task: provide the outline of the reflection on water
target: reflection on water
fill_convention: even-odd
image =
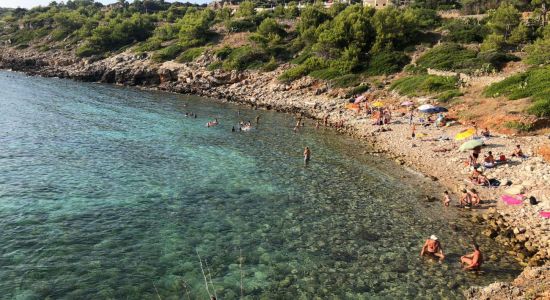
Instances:
[[[221,299],[260,298],[310,299],[316,296],[323,298],[461,298],[463,289],[471,285],[510,279],[519,272],[519,266],[502,254],[491,241],[478,237],[487,257],[496,254],[485,266],[483,276],[461,272],[457,257],[470,250],[467,244],[477,229],[466,221],[456,218],[457,211],[422,201],[424,195],[436,190],[432,183],[407,172],[389,161],[364,155],[365,147],[359,142],[310,126],[298,133],[292,133],[293,120],[289,116],[265,111],[251,111],[190,97],[54,79],[28,78],[19,74],[1,72],[0,77],[0,187],[0,292],[6,299],[63,298],[169,299],[206,298],[207,292],[200,262],[207,278],[209,292]],[[438,234],[448,255],[447,262],[441,265],[418,257],[426,236]],[[257,114],[262,114],[260,126],[254,131],[232,133],[230,128],[240,120],[254,120]],[[307,144],[312,150],[312,161],[306,168],[303,164],[302,151]],[[206,129],[205,123],[216,116],[222,124]],[[199,118],[185,118],[185,112],[195,112]]]

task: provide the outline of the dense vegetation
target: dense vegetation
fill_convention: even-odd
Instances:
[[[548,65],[547,67],[535,68],[523,73],[512,76],[500,82],[494,84],[488,87],[485,92],[486,96],[491,97],[506,96],[512,100],[531,97],[535,103],[529,108],[529,112],[540,117],[550,117],[550,68]]]
[[[402,94],[412,96],[436,95],[440,102],[445,102],[461,94],[458,89],[458,77],[429,75],[423,74],[425,75],[415,75],[399,79],[393,82],[390,88],[397,91]]]
[[[332,86],[347,87],[356,92],[366,90],[371,77],[391,75],[405,69],[409,75],[394,82],[392,88],[406,95],[434,95],[444,102],[460,94],[455,79],[434,77],[426,74],[427,68],[468,73],[498,72],[508,61],[520,59],[511,54],[518,51],[525,51],[525,62],[533,65],[534,69],[522,75],[523,81],[535,87],[542,78],[538,75],[550,62],[550,29],[547,25],[547,9],[550,5],[550,0],[501,1],[497,0],[418,0],[408,7],[388,7],[378,10],[358,4],[334,3],[330,8],[312,0],[302,9],[296,2],[270,1],[237,1],[239,8],[234,11],[227,7],[214,9],[203,6],[158,0],[136,0],[130,3],[122,0],[113,5],[105,6],[92,0],[71,0],[31,9],[0,9],[0,41],[20,48],[33,47],[41,51],[58,48],[72,50],[77,56],[101,58],[123,50],[145,53],[155,61],[175,60],[179,62],[191,62],[206,52],[218,58],[208,69],[243,70],[252,68],[264,71],[273,71],[282,63],[291,62],[291,67],[278,78],[286,83],[306,75],[331,81]],[[529,111],[538,115],[548,115],[548,105],[539,92],[521,94],[534,98],[534,105]],[[436,10],[459,9],[464,14],[487,14],[481,17],[442,19]],[[224,42],[224,37],[241,33],[244,40],[236,45]],[[428,48],[413,64],[409,64],[413,53]],[[532,12],[527,19],[520,16],[523,11]],[[492,91],[498,87],[490,87],[488,94],[493,95]]]

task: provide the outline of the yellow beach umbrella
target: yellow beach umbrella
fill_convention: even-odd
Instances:
[[[384,105],[385,104],[379,101],[375,101],[377,102],[373,102],[371,105],[371,106],[376,107],[383,107]]]
[[[471,128],[462,131],[455,135],[455,140],[463,140],[469,137],[470,137],[475,134],[475,129]]]

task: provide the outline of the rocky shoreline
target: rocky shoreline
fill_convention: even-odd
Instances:
[[[390,131],[381,131],[365,116],[343,108],[346,102],[345,92],[330,88],[328,83],[305,77],[288,85],[275,80],[289,65],[283,66],[272,72],[233,71],[207,70],[208,65],[216,59],[206,54],[190,64],[181,64],[173,62],[155,63],[149,60],[146,54],[124,52],[105,59],[79,59],[67,52],[38,52],[28,49],[18,50],[1,45],[0,68],[24,72],[30,75],[66,78],[83,81],[119,84],[195,95],[248,105],[254,108],[272,109],[283,112],[296,113],[318,120],[325,118],[341,132],[367,139],[377,154],[382,153],[398,163],[419,171],[456,193],[464,184],[465,172],[460,155],[456,150],[457,145],[439,137],[452,135],[460,130],[459,126],[446,130],[430,128],[422,128],[418,130],[425,138],[411,140],[408,125],[405,121],[398,118],[390,127]],[[534,195],[542,202],[537,206],[523,205],[519,208],[506,206],[498,201],[502,188],[485,190],[480,194],[484,200],[484,210],[472,213],[472,222],[482,225],[482,233],[502,243],[524,266],[530,266],[518,278],[529,277],[520,284],[508,283],[489,288],[473,288],[465,293],[468,299],[483,299],[492,296],[499,287],[511,299],[525,298],[535,288],[526,283],[550,283],[550,224],[547,219],[540,218],[537,213],[542,207],[550,211],[550,166],[539,157],[534,157],[537,147],[549,142],[543,137],[494,137],[490,142],[508,150],[516,144],[523,144],[525,152],[532,156],[526,163],[518,161],[490,172],[503,182],[513,181],[512,187],[530,195]],[[385,91],[379,91],[376,97],[384,98],[384,102],[397,104],[404,99]]]

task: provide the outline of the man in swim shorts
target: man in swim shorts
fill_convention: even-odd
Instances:
[[[442,262],[445,257],[442,247],[439,241],[438,242],[438,237],[434,235],[431,235],[429,239],[427,239],[421,251],[420,256],[424,256],[424,254],[428,254],[439,258],[439,262]]]

